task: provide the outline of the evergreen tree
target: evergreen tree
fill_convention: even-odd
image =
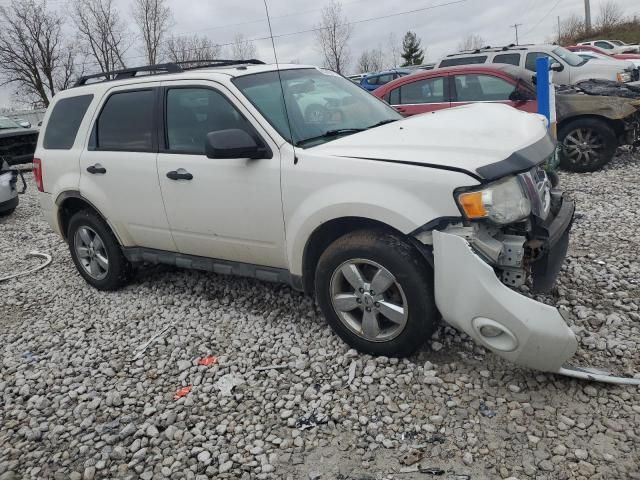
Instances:
[[[404,61],[403,66],[420,65],[424,62],[424,51],[421,47],[421,42],[414,32],[409,31],[405,35],[403,41],[403,51],[401,55]]]

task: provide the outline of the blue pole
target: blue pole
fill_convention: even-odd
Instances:
[[[542,56],[536,59],[536,82],[537,92],[538,112],[546,117],[549,122],[550,127],[551,125],[551,111],[550,88],[550,77],[551,73],[550,68],[550,58],[546,56]]]

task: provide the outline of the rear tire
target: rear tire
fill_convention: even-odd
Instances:
[[[80,275],[91,285],[96,289],[107,291],[116,290],[127,284],[131,279],[133,270],[131,265],[124,256],[115,236],[104,220],[92,211],[82,210],[73,215],[69,222],[67,237],[72,258]]]
[[[331,328],[349,345],[364,353],[394,357],[404,357],[412,354],[429,338],[436,329],[439,317],[434,298],[432,273],[423,258],[415,248],[399,235],[383,231],[366,231],[362,230],[345,235],[332,243],[320,257],[316,271],[315,281],[316,297],[320,307]],[[358,287],[362,284],[362,292]]]
[[[568,123],[560,128],[558,138],[563,147],[560,157],[560,165],[563,169],[575,172],[592,172],[598,170],[612,159],[618,146],[617,136],[611,126],[604,121],[593,118],[579,118]]]

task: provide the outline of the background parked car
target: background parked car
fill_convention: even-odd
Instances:
[[[638,53],[640,50],[640,45],[630,45],[618,40],[593,40],[586,42],[579,42],[578,45],[582,45],[595,46],[603,49],[612,53]]]
[[[411,74],[415,70],[407,69],[392,69],[386,71],[368,74],[360,82],[361,87],[369,91],[373,91],[389,82],[401,77]]]
[[[613,64],[607,61],[597,60],[588,61],[562,47],[555,45],[510,45],[506,47],[496,48],[488,47],[471,51],[466,51],[449,55],[437,63],[439,68],[462,65],[479,64],[508,64],[521,67],[532,72],[536,71],[536,59],[543,56],[550,57],[554,71],[554,83],[559,84],[574,84],[581,81],[595,78],[625,82],[639,81],[640,77],[639,69],[634,69],[632,65]]]
[[[634,87],[613,82],[602,81],[608,86],[598,93],[593,87],[594,81],[589,81],[589,85],[561,88],[556,99],[558,119],[558,139],[564,145],[567,155],[561,156],[561,165],[568,170],[584,172],[596,170],[611,160],[619,144],[637,143],[640,133],[640,89],[638,89],[638,101],[633,99]],[[392,82],[375,91],[374,95],[386,101],[402,114],[407,116],[459,106],[469,103],[484,102],[504,103],[526,112],[537,112],[536,90],[531,72],[509,65],[473,65],[447,68],[419,73]]]
[[[32,161],[38,137],[38,130],[34,129],[25,128],[13,120],[0,116],[0,157],[5,159],[9,165],[14,165],[24,163],[28,163]]]
[[[7,162],[0,160],[0,217],[8,216],[16,209],[19,203],[18,193],[24,193],[26,189],[26,183],[20,172],[14,169],[10,168]],[[22,190],[18,192],[17,185],[19,175],[22,180]]]
[[[564,47],[569,50],[580,55],[583,53],[595,53],[611,58],[628,61],[632,63],[637,67],[640,67],[640,54],[635,53],[613,54],[609,53],[604,50],[594,46],[582,45],[577,45],[573,46]]]

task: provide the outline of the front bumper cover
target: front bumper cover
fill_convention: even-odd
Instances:
[[[568,359],[574,355],[578,344],[576,337],[556,308],[540,303],[522,295],[504,285],[497,277],[493,269],[476,254],[466,240],[457,235],[433,231],[436,303],[445,321],[466,333],[477,342],[507,360],[526,367],[543,371],[558,372]],[[488,336],[482,333],[487,326],[501,331],[500,335]]]

